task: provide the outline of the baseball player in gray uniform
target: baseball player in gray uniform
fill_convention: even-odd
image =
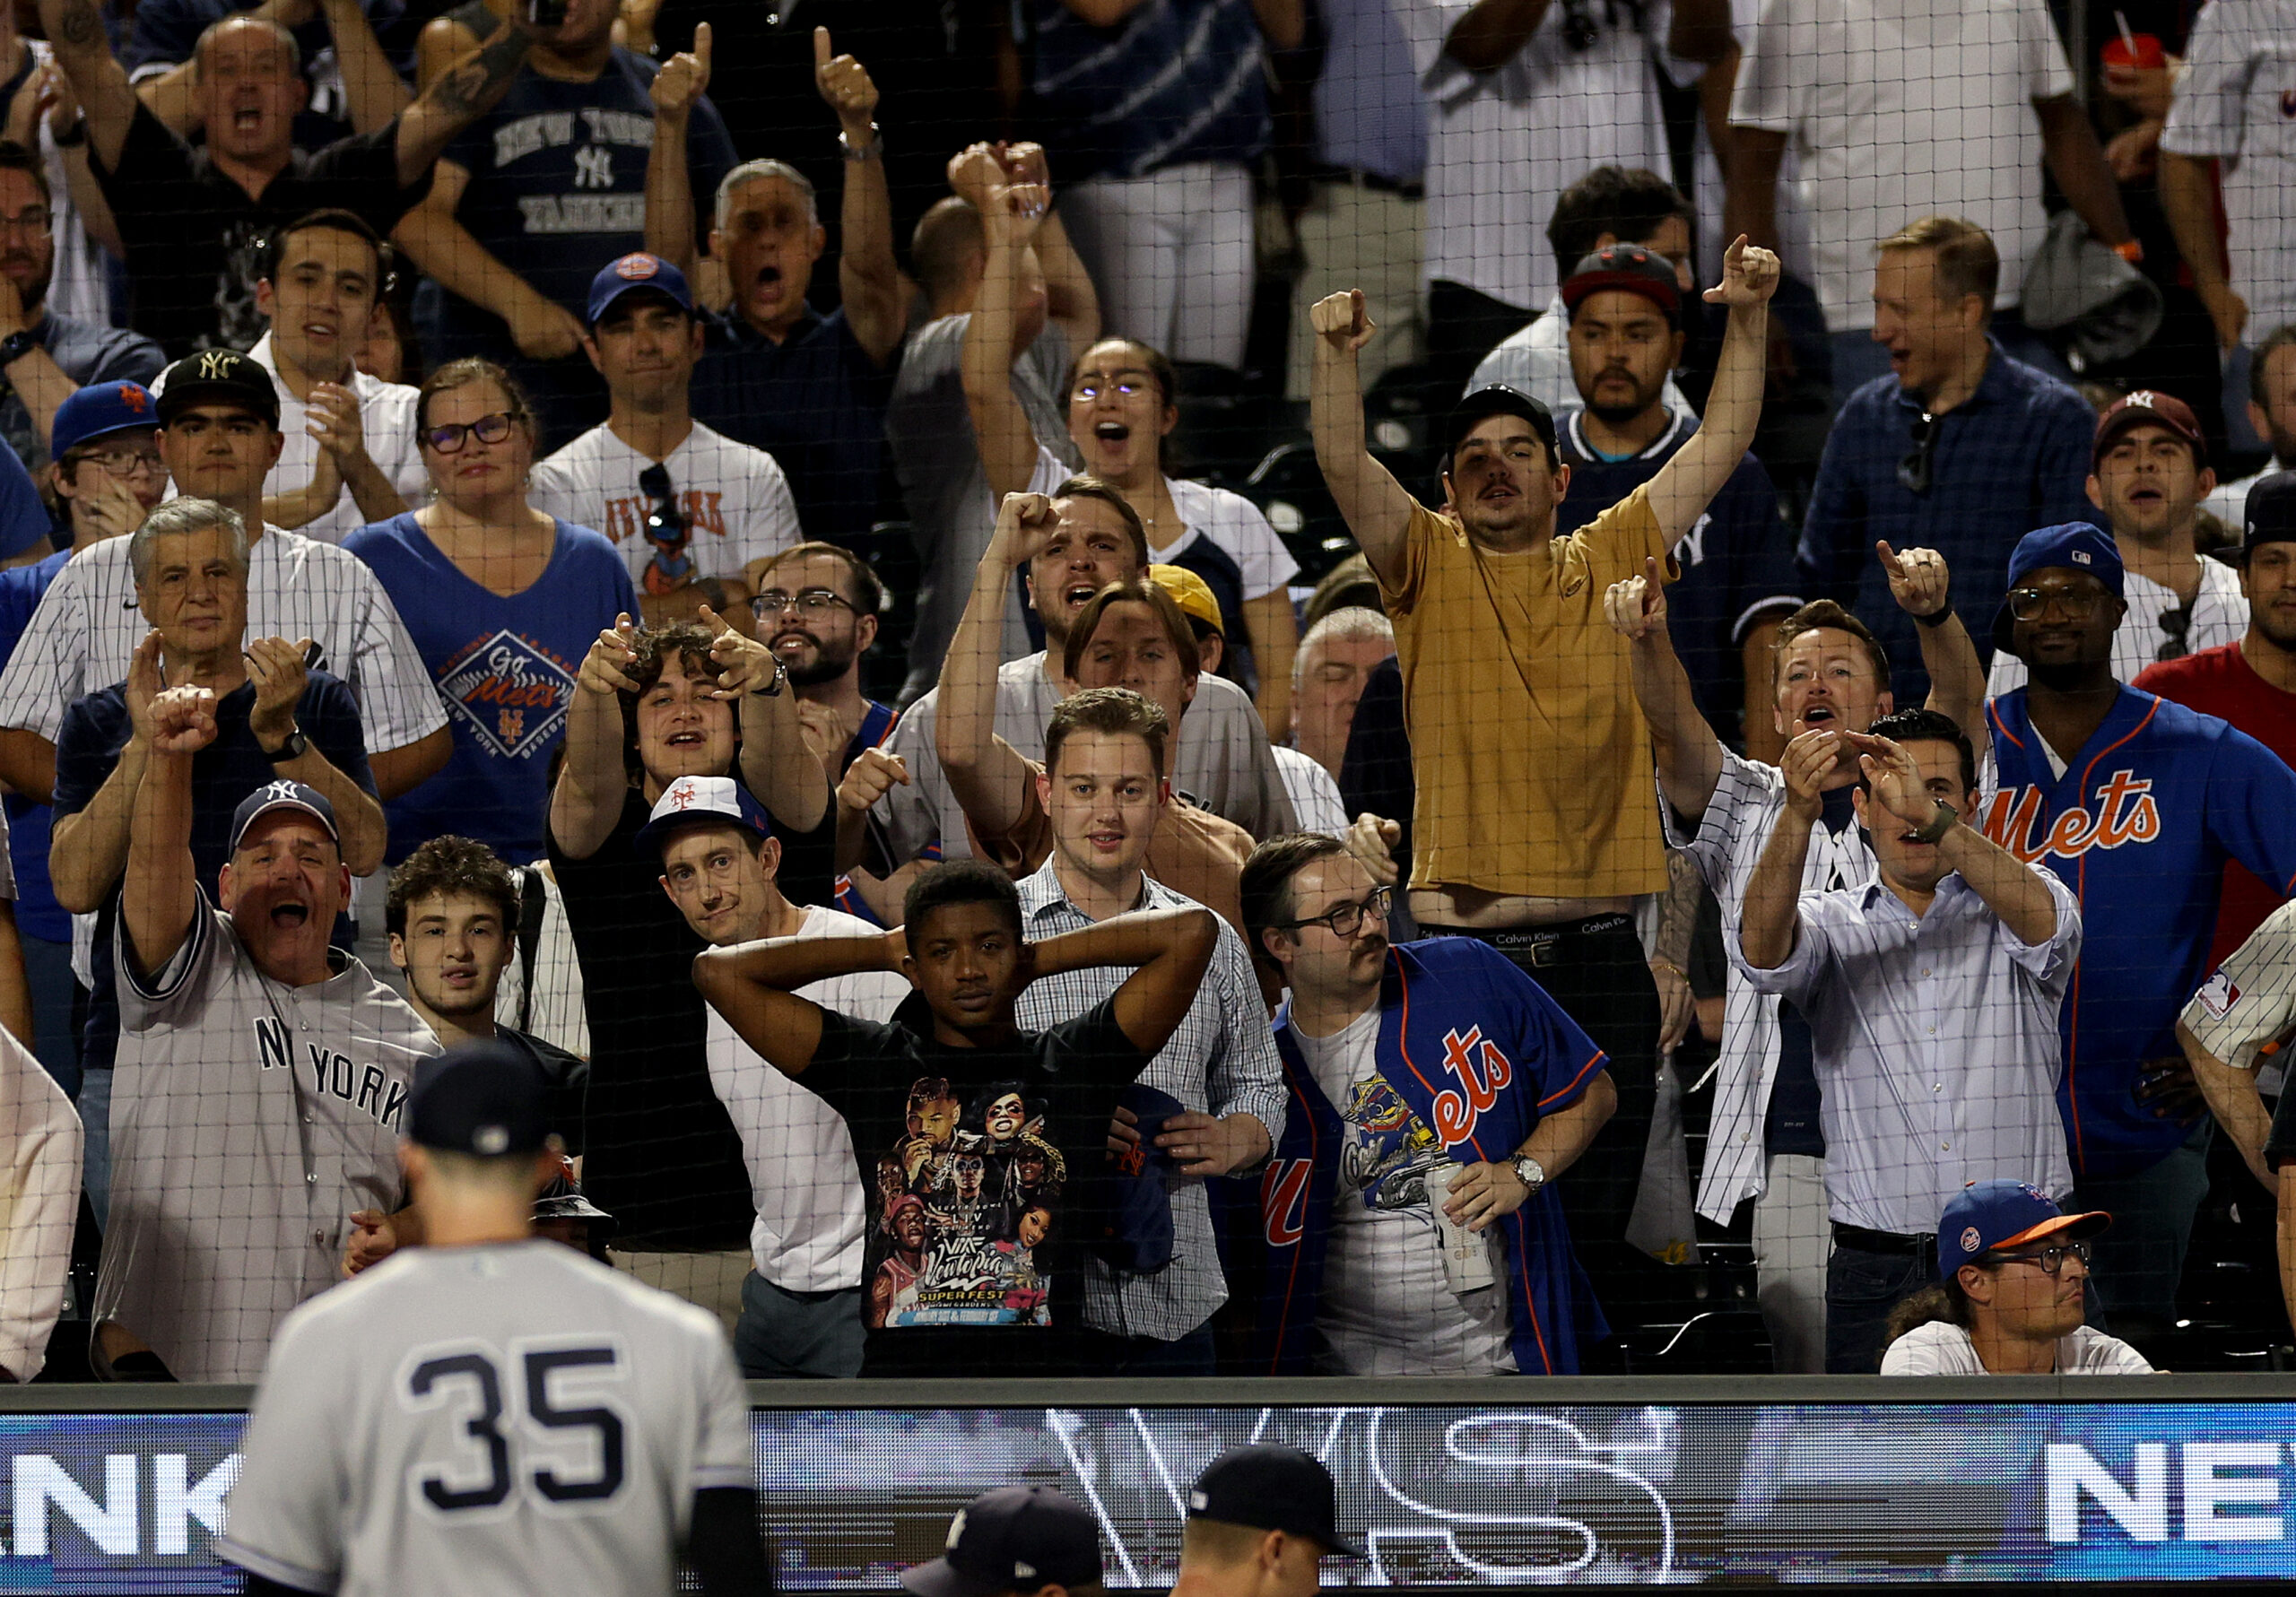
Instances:
[[[242,1441],[243,1470],[230,1495],[219,1554],[248,1571],[250,1597],[289,1592],[386,1597],[421,1593],[668,1594],[683,1550],[710,1595],[769,1592],[771,1575],[757,1530],[750,1423],[737,1369],[715,1316],[530,1233],[530,1205],[560,1167],[541,1073],[525,1055],[491,1041],[464,1046],[422,1064],[406,1113],[402,1165],[427,1222],[427,1246],[406,1249],[294,1312],[280,1331]]]
[[[197,881],[191,846],[193,754],[215,737],[214,695],[186,686],[158,697],[152,751],[135,801],[115,948],[122,1024],[112,1120],[114,1167],[104,1252],[93,1310],[99,1373],[204,1381],[252,1381],[283,1316],[332,1283],[352,1211],[401,1207],[396,1144],[415,1061],[439,1050],[429,1028],[358,960],[329,949],[329,932],[351,891],[331,805],[316,789],[284,779],[259,786],[236,810],[215,907]]]

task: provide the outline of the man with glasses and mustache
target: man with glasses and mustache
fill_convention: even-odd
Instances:
[[[1274,1159],[1261,1184],[1263,1240],[1271,1254],[1252,1368],[1259,1372],[1380,1375],[1578,1374],[1582,1344],[1605,1333],[1603,1316],[1575,1255],[1559,1199],[1545,1187],[1583,1154],[1617,1104],[1605,1055],[1542,989],[1498,950],[1466,938],[1388,944],[1390,895],[1336,838],[1298,833],[1260,844],[1243,871],[1243,912],[1254,957],[1291,989],[1274,1031],[1291,1100]],[[1453,1287],[1445,1248],[1490,1249],[1483,1287]]]
[[[1996,1180],[1972,1183],[1946,1205],[1939,1220],[1939,1282],[1909,1298],[1892,1316],[1892,1338],[1880,1367],[1884,1376],[2068,1375],[2144,1375],[2155,1371],[2133,1347],[2084,1324],[2084,1293],[2091,1238],[2110,1227],[2111,1217],[2102,1212],[2066,1214],[2048,1195],[2028,1183]]]
[[[57,410],[74,392],[86,386],[115,382],[151,383],[166,361],[158,343],[134,332],[53,312],[46,306],[56,260],[54,199],[39,154],[13,142],[0,142],[0,377],[6,380],[0,396],[0,435],[29,468],[37,471],[48,463]]]
[[[1848,398],[1826,441],[1797,555],[1807,581],[1806,596],[1836,598],[1873,629],[1894,664],[1892,688],[1898,704],[1919,704],[1928,690],[1911,620],[1891,598],[1889,574],[1873,554],[1877,542],[1937,550],[1955,574],[1952,606],[1977,638],[2000,600],[2006,551],[2034,526],[2102,517],[2084,495],[2095,426],[2093,412],[2075,389],[2009,356],[1989,331],[2002,266],[1994,241],[1968,221],[1935,215],[1915,221],[1880,243],[1874,274],[1874,341],[1889,350],[1890,374],[1866,383]]]
[[[552,515],[604,532],[624,557],[649,626],[694,619],[701,603],[735,616],[756,586],[752,576],[765,560],[801,537],[788,482],[772,456],[694,422],[689,401],[691,381],[705,342],[685,273],[659,256],[639,251],[608,265],[591,282],[584,347],[612,396],[610,416],[535,467],[529,502]]]

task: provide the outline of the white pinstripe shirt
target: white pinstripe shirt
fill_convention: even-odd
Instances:
[[[311,638],[324,649],[323,666],[347,682],[358,701],[370,753],[403,748],[447,725],[446,713],[428,669],[378,578],[366,565],[342,549],[271,527],[250,548],[246,637]],[[57,573],[0,677],[0,726],[30,730],[54,743],[67,707],[78,698],[126,679],[134,651],[151,627],[137,607],[127,538],[122,535],[79,551]]]
[[[1271,1025],[1241,938],[1223,919],[1213,960],[1195,1001],[1168,1043],[1136,1081],[1177,1098],[1189,1110],[1220,1115],[1248,1112],[1267,1127],[1272,1145],[1283,1136],[1286,1097]],[[1111,1334],[1174,1341],[1203,1325],[1228,1298],[1211,1223],[1209,1201],[1202,1181],[1175,1178],[1170,1193],[1175,1233],[1173,1262],[1153,1276],[1120,1276],[1087,1251],[1084,1318],[1089,1328]],[[1015,1023],[1024,1030],[1039,1031],[1081,1014],[1115,993],[1131,971],[1102,967],[1065,972],[1036,981],[1016,1005]],[[1018,884],[1026,936],[1034,941],[1096,924],[1070,903],[1049,861]],[[1198,907],[1195,901],[1146,878],[1141,908]]]

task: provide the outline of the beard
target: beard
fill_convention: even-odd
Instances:
[[[851,666],[857,653],[850,640],[840,646],[807,636],[815,647],[816,656],[810,664],[784,663],[788,680],[794,687],[806,688],[826,684],[842,677]]]

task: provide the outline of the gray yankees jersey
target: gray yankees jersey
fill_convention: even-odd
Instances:
[[[352,1211],[400,1206],[396,1144],[416,1061],[439,1049],[427,1025],[354,958],[325,982],[292,988],[262,975],[225,916],[203,897],[181,950],[150,979],[135,975],[123,924],[114,942],[122,1021],[111,1115],[112,1187],[94,1318],[116,1320],[152,1346],[181,1380],[252,1382],[282,1317],[335,1280]]]
[[[752,1485],[752,1443],[739,1373],[715,1317],[549,1241],[534,1241],[403,1252],[293,1312],[280,1332],[241,1442],[242,1470],[228,1497],[220,1555],[249,1570],[300,1590],[361,1597],[457,1592],[494,1594],[670,1593],[696,1491]]]

